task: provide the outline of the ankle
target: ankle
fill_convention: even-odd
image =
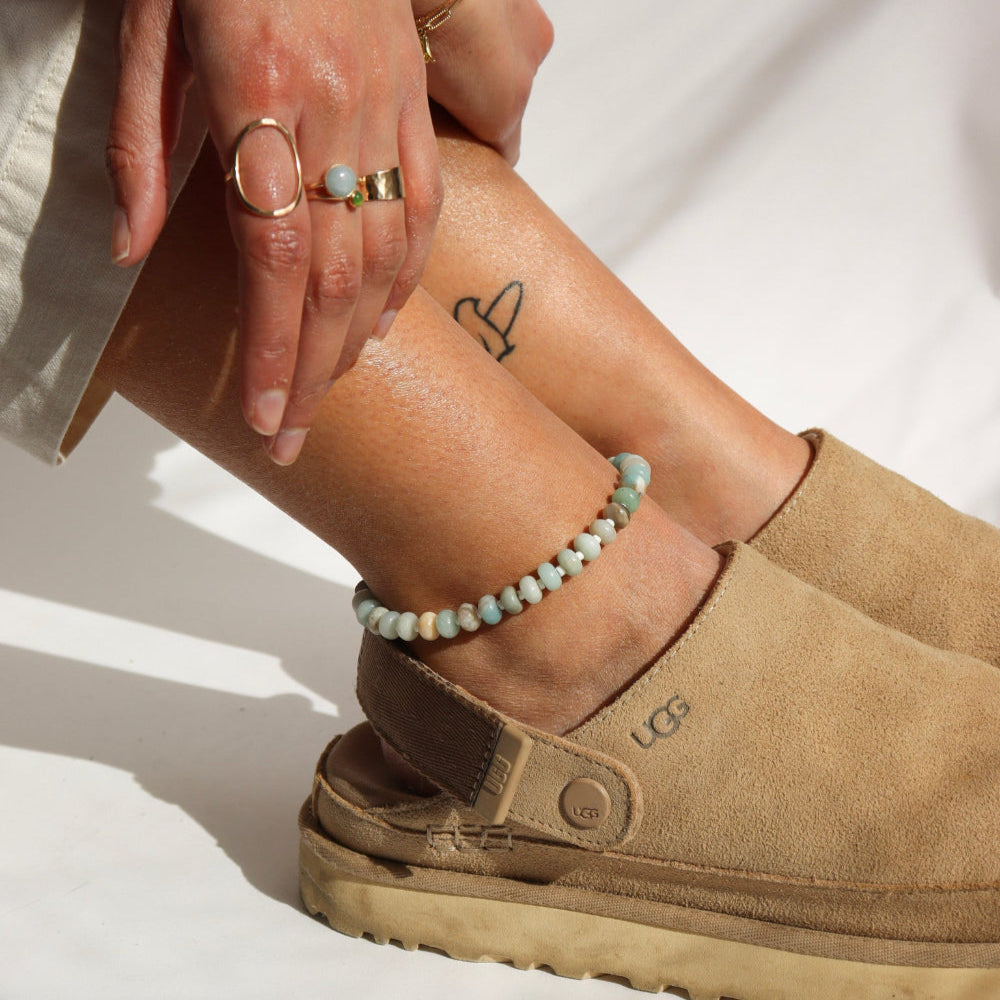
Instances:
[[[718,572],[720,558],[673,523],[654,505],[647,502],[606,552],[582,574],[526,613],[448,643],[414,641],[413,652],[434,670],[511,717],[545,731],[561,734],[571,730],[616,696],[652,663],[690,619]]]
[[[726,430],[699,428],[687,437],[668,428],[659,435],[658,443],[642,442],[663,471],[651,485],[650,496],[680,524],[706,545],[715,545],[728,540],[748,541],[767,523],[801,481],[812,461],[812,449],[807,441],[780,428],[755,412],[757,420],[744,420]]]

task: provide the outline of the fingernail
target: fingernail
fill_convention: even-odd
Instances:
[[[281,431],[274,439],[270,448],[269,455],[274,462],[282,467],[292,464],[301,452],[308,429],[291,429]]]
[[[263,435],[269,437],[278,433],[287,400],[287,394],[284,390],[273,389],[261,393],[256,399],[250,423],[254,430]]]
[[[131,239],[128,217],[125,211],[121,207],[116,207],[113,216],[111,248],[112,260],[115,264],[123,262],[129,255]]]
[[[382,340],[387,334],[398,314],[398,310],[388,310],[383,313],[374,327],[372,335],[375,339]]]

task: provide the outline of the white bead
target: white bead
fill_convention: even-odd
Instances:
[[[543,592],[538,582],[533,576],[528,575],[519,580],[519,593],[520,599],[530,604],[537,604],[542,600]]]

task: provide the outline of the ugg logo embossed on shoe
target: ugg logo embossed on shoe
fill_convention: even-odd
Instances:
[[[495,754],[483,783],[487,791],[496,796],[501,795],[511,770],[511,763],[499,754]]]
[[[667,738],[675,733],[679,727],[681,721],[687,714],[689,710],[688,704],[681,699],[679,695],[675,695],[664,705],[659,707],[653,711],[646,722],[632,732],[632,738],[644,749],[650,748],[659,739]]]
[[[601,826],[611,813],[611,801],[607,790],[595,780],[587,778],[579,778],[570,782],[563,790],[560,797],[560,806],[564,817],[570,825],[579,829],[591,830]]]

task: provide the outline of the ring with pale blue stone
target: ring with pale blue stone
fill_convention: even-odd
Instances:
[[[322,179],[305,187],[306,196],[313,200],[344,202],[355,208],[367,201],[400,199],[405,196],[402,174],[399,166],[359,176],[349,167],[343,164],[334,164],[327,170]]]
[[[566,577],[578,576],[586,563],[595,560],[621,529],[628,525],[650,483],[650,465],[638,455],[622,453],[609,460],[620,473],[619,483],[600,516],[592,521],[588,530],[579,534],[550,561],[539,565],[535,573],[523,576],[517,584],[504,587],[498,595],[483,595],[476,604],[464,603],[455,610],[429,611],[422,614],[392,611],[384,606],[362,580],[358,585],[352,603],[357,620],[372,632],[390,640],[414,641],[418,636],[424,639],[453,638],[464,632],[475,632],[482,624],[496,625],[505,617],[520,614],[526,604],[538,604],[546,592],[558,590]]]

